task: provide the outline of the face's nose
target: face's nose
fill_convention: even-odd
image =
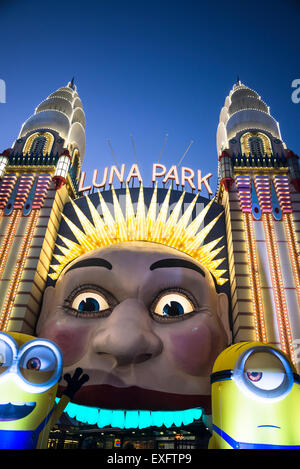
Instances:
[[[126,299],[115,307],[110,315],[97,330],[92,339],[92,346],[94,353],[110,355],[115,359],[117,366],[124,366],[136,363],[140,363],[150,359],[161,353],[162,347],[161,339],[154,333],[151,327],[151,319],[148,311],[140,301],[136,299]]]

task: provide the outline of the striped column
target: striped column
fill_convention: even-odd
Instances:
[[[3,212],[6,205],[15,185],[17,180],[17,175],[15,174],[7,174],[1,179],[0,184],[0,218],[3,214]]]
[[[266,328],[265,326],[263,306],[259,273],[258,264],[256,245],[252,217],[252,186],[250,176],[236,176],[236,188],[237,186],[240,201],[240,205],[243,213],[247,250],[248,262],[250,277],[250,283],[255,326],[256,340],[263,342],[267,342]]]
[[[289,321],[286,301],[282,276],[279,257],[277,241],[274,235],[274,222],[272,212],[272,201],[270,181],[268,176],[256,176],[254,179],[257,194],[262,214],[262,218],[264,229],[271,277],[278,329],[280,339],[281,349],[293,359],[293,352],[291,330]]]
[[[16,209],[23,209],[25,202],[28,197],[30,190],[34,181],[34,176],[35,175],[32,174],[28,175],[22,175],[19,182],[18,189],[14,202],[14,204],[13,208]]]
[[[0,329],[4,331],[6,330],[10,315],[18,288],[23,270],[27,257],[30,246],[31,241],[38,217],[38,211],[36,210],[31,212],[29,216],[28,224],[25,232],[16,262],[15,266],[8,289],[8,291],[4,302],[0,319]]]
[[[42,208],[47,191],[52,178],[50,175],[46,174],[44,175],[39,175],[38,178],[36,187],[33,200],[32,207],[33,210],[38,210]]]
[[[1,279],[7,260],[12,244],[15,238],[15,233],[18,226],[19,220],[21,216],[21,210],[14,210],[11,215],[4,235],[2,241],[0,248],[0,279]]]
[[[291,263],[294,279],[296,286],[297,297],[299,306],[300,308],[300,262],[297,245],[294,222],[293,221],[293,212],[291,199],[290,195],[290,191],[289,180],[287,176],[275,176],[273,180],[274,181],[274,185],[279,202],[282,213],[286,237],[288,242],[288,246]]]
[[[41,175],[37,178],[32,201],[32,209],[28,217],[28,221],[18,254],[3,306],[0,318],[0,329],[6,331],[10,315],[22,276],[24,267],[27,259],[33,235],[37,222],[40,209],[42,205],[51,179],[49,175]],[[28,201],[28,196],[34,180],[34,176],[32,175],[21,177],[14,204],[14,211],[21,213],[23,207]]]
[[[238,192],[240,203],[241,208],[243,213],[247,212],[251,213],[252,209],[251,185],[251,181],[249,176],[236,176],[236,186],[238,190]]]
[[[10,250],[14,240],[16,231],[19,224],[19,221],[22,214],[22,208],[25,200],[28,194],[33,181],[33,175],[23,175],[17,183],[17,177],[14,173],[13,175],[5,175],[1,181],[0,188],[0,208],[2,213],[4,213],[4,208],[7,206],[8,202],[12,205],[8,225],[4,234],[0,248],[0,279],[3,273]],[[9,200],[14,189],[16,193],[13,201]]]
[[[272,201],[270,185],[269,177],[267,176],[255,176],[254,180],[256,192],[258,197],[259,203],[262,213],[272,213]]]

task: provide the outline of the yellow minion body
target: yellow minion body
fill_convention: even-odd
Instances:
[[[212,405],[213,435],[209,444],[210,448],[230,449],[271,448],[300,448],[300,428],[299,424],[300,410],[300,378],[289,359],[278,348],[258,342],[245,342],[236,344],[224,350],[215,361],[211,377],[212,389]]]
[[[46,445],[50,426],[55,423],[62,407],[67,403],[59,403],[59,409],[55,409],[55,400],[58,384],[62,369],[62,358],[58,347],[50,341],[36,338],[30,335],[12,332],[8,333],[0,332],[0,448],[25,448],[42,447]]]

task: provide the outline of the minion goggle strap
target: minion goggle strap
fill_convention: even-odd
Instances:
[[[288,360],[281,352],[270,347],[261,345],[263,346],[255,346],[248,349],[240,355],[233,370],[230,369],[218,371],[211,374],[211,384],[220,381],[229,380],[233,380],[242,391],[250,397],[261,400],[279,400],[286,396],[290,391],[295,381],[300,385],[300,376],[294,373]]]
[[[13,379],[20,388],[29,393],[41,393],[46,391],[57,383],[61,375],[63,364],[61,352],[54,342],[44,339],[34,339],[24,343],[19,349],[17,343],[14,338],[4,333],[0,332],[0,383]]]

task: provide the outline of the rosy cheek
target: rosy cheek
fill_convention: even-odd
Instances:
[[[41,337],[49,339],[55,342],[59,347],[63,355],[64,366],[69,366],[77,362],[82,358],[85,353],[88,346],[89,339],[89,335],[90,327],[67,327],[61,324],[58,325],[55,321],[47,324],[44,330],[41,330],[39,335]]]
[[[212,335],[210,329],[205,325],[203,324],[199,327],[194,327],[187,331],[183,331],[179,334],[172,334],[170,337],[170,341],[172,358],[179,367],[190,375],[206,375],[210,373],[212,368],[213,363],[216,357],[214,352],[212,354]]]

